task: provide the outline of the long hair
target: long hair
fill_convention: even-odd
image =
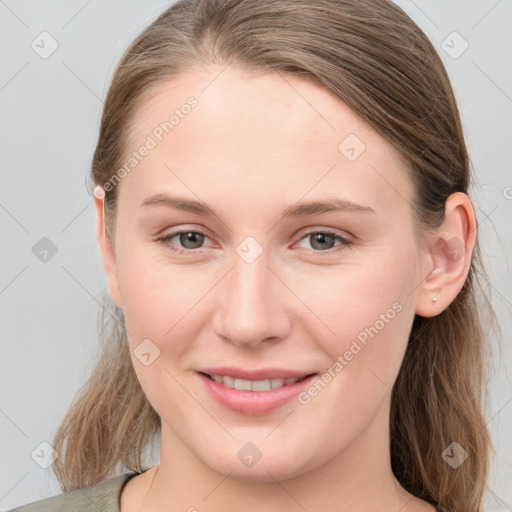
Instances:
[[[457,191],[468,193],[472,176],[458,108],[446,70],[428,38],[400,8],[388,0],[180,0],[165,11],[138,36],[124,54],[115,71],[106,98],[88,186],[105,185],[123,165],[136,109],[165,82],[184,72],[210,64],[233,65],[256,72],[290,74],[313,82],[332,92],[398,150],[405,159],[415,186],[414,204],[415,226],[422,232],[441,225],[447,197]],[[481,283],[486,283],[477,241],[465,285],[455,299],[441,314],[431,318],[415,317],[403,362],[392,391],[390,421],[392,471],[402,486],[412,494],[446,511],[480,511],[489,471],[490,451],[494,451],[483,413],[490,349],[484,320],[494,319],[492,308]],[[140,386],[130,360],[123,313],[114,304],[113,319],[105,314],[100,319],[101,353],[96,366],[60,426],[53,443],[59,455],[52,467],[64,491],[97,483],[124,467],[141,472],[141,450],[160,431],[160,420]],[[114,244],[118,187],[105,187],[105,210],[106,224]],[[462,465],[454,470],[442,456],[454,441],[469,455]]]

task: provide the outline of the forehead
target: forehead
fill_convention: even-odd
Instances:
[[[197,108],[193,109],[192,121],[186,122],[200,125],[201,132],[208,132],[208,138],[219,138],[227,134],[236,134],[238,144],[244,141],[244,135],[259,136],[258,143],[270,142],[269,134],[279,134],[279,140],[307,139],[334,142],[351,130],[366,138],[379,136],[332,92],[312,82],[281,72],[260,73],[250,72],[237,67],[224,68],[210,67],[193,70],[163,82],[154,87],[138,104],[130,124],[130,131],[136,137],[149,132],[158,124],[166,121],[192,97],[197,101]],[[176,128],[183,120],[180,115]]]
[[[161,192],[161,188],[177,186],[186,191],[186,184],[202,193],[210,191],[213,195],[233,192],[253,196],[266,192],[268,200],[272,194],[270,188],[283,191],[290,203],[307,193],[318,194],[339,190],[374,202],[395,201],[398,196],[412,197],[412,186],[405,161],[397,150],[374,130],[333,93],[315,83],[290,75],[276,72],[256,74],[229,66],[225,68],[204,68],[188,72],[162,83],[139,104],[131,123],[127,156],[151,140],[155,145],[123,181],[139,199],[145,194]]]

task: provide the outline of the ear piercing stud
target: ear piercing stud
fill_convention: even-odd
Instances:
[[[437,300],[437,298],[435,297],[433,298],[432,299],[432,304],[435,304]]]

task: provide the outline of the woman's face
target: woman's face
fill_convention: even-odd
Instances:
[[[162,448],[189,454],[200,464],[231,477],[264,481],[294,477],[344,456],[353,464],[363,464],[388,458],[388,425],[391,390],[400,368],[416,309],[417,287],[424,277],[424,256],[414,235],[412,205],[413,185],[399,153],[335,96],[313,83],[279,73],[251,76],[234,67],[189,72],[161,87],[158,93],[143,103],[134,120],[124,176],[120,182],[115,241],[115,267],[108,280],[114,300],[124,311],[134,369],[149,400],[162,419]],[[282,380],[309,376],[302,383]],[[200,372],[217,375],[217,383]],[[336,208],[312,205],[325,202]]]

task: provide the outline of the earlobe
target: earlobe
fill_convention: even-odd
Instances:
[[[96,217],[96,234],[102,258],[103,266],[107,280],[108,285],[112,298],[117,305],[122,308],[121,298],[119,288],[119,283],[117,275],[117,268],[115,256],[110,236],[106,228],[104,206],[104,191],[100,186],[96,186],[94,194]]]
[[[428,273],[418,290],[416,306],[416,313],[421,316],[426,317],[436,316],[450,305],[462,288],[467,277],[471,262],[471,258],[476,239],[476,219],[473,207],[469,198],[466,194],[458,192],[451,195],[446,201],[444,219],[442,224],[429,239],[428,255],[429,269]]]

